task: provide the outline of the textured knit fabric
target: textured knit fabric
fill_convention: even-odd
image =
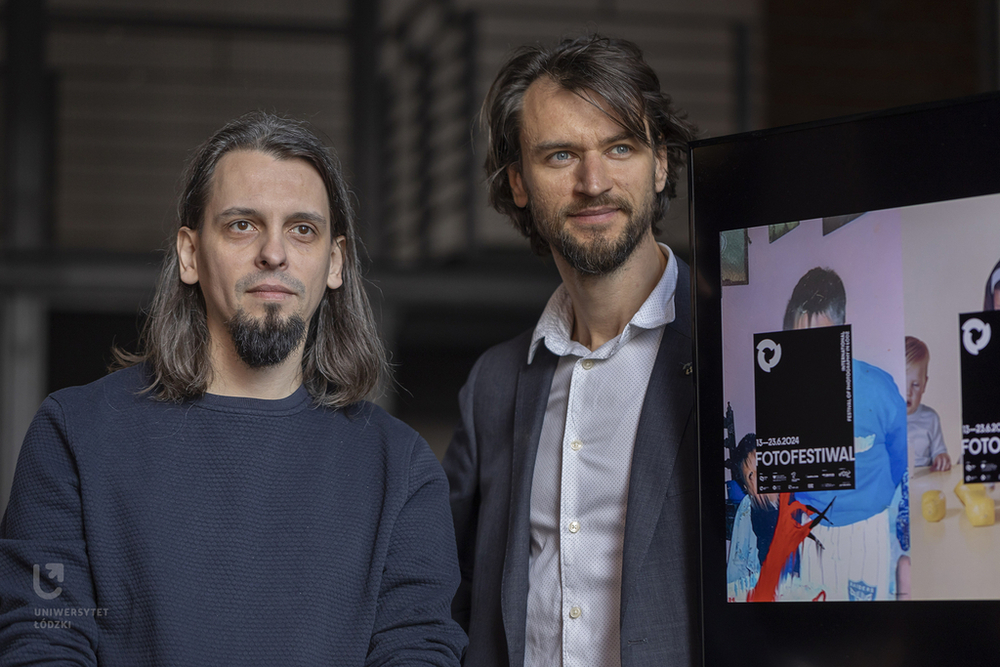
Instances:
[[[210,395],[181,405],[163,403],[139,393],[145,378],[136,366],[87,386],[55,392],[41,406],[22,447],[9,506],[0,529],[0,664],[149,665],[456,665],[465,643],[463,632],[449,619],[449,604],[459,576],[444,475],[426,444],[412,430],[368,403],[341,410],[314,407],[304,388],[286,399],[271,401]]]
[[[667,264],[656,286],[619,335],[592,351],[571,338],[575,313],[564,285],[551,298],[536,327],[529,361],[541,339],[549,351],[560,357],[552,380],[536,458],[531,495],[531,542],[525,660],[526,667],[593,665],[621,665],[619,624],[623,546],[630,463],[641,409],[665,325],[674,320],[674,292],[677,280],[677,263],[668,247],[661,245]]]

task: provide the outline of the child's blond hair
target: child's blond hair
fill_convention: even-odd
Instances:
[[[905,360],[907,366],[921,362],[925,363],[929,361],[929,350],[924,342],[917,338],[912,336],[905,336]]]

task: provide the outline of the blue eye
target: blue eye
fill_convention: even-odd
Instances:
[[[552,156],[553,159],[557,161],[562,161],[570,159],[570,154],[566,151],[559,151]]]
[[[616,155],[626,155],[632,152],[632,147],[625,145],[617,145],[612,148],[612,152]]]

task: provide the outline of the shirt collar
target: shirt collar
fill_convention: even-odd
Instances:
[[[571,354],[582,357],[604,359],[609,357],[641,331],[661,327],[673,321],[675,317],[674,298],[678,273],[678,263],[669,247],[659,242],[660,248],[667,260],[667,264],[660,279],[648,297],[626,326],[620,335],[593,351],[571,339],[574,317],[573,307],[570,295],[564,284],[560,285],[550,298],[535,328],[528,354],[528,364],[532,362],[539,345],[544,338],[545,345],[552,353],[561,356]]]

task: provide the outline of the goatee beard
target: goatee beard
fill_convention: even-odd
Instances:
[[[306,333],[306,322],[298,315],[293,315],[282,321],[279,316],[279,305],[268,303],[265,307],[265,317],[261,319],[250,318],[243,310],[239,310],[227,323],[236,351],[240,359],[252,369],[258,369],[282,364],[299,345]]]
[[[619,197],[603,195],[586,202],[563,209],[555,220],[536,219],[536,225],[544,232],[552,250],[562,256],[569,266],[581,275],[592,276],[604,276],[617,271],[627,260],[652,227],[653,207],[649,202],[636,212],[629,201]],[[604,236],[603,230],[595,229],[588,233],[589,239],[581,240],[573,236],[564,221],[571,215],[588,208],[596,208],[614,205],[627,217],[626,226],[616,238],[609,239]],[[558,231],[551,236],[554,227]]]

